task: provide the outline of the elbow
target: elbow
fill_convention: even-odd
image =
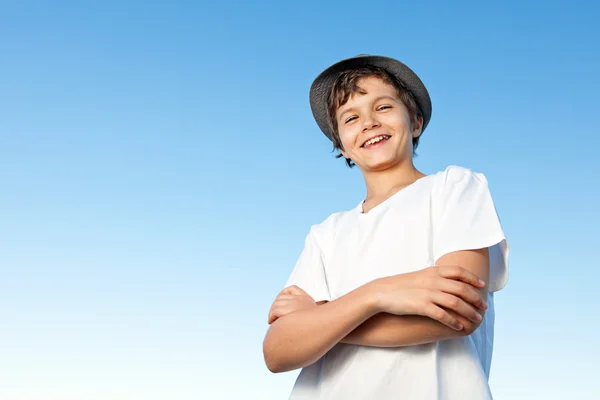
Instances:
[[[474,324],[473,324],[468,327],[466,325],[461,332],[461,336],[469,336],[475,332],[477,330],[478,326],[474,326]]]
[[[468,336],[472,334],[480,327],[481,323],[481,322],[477,323],[470,321],[465,321],[467,322],[462,322],[463,328],[460,332],[460,336]]]
[[[272,358],[268,357],[265,354],[265,363],[268,369],[271,373],[278,373],[285,372],[280,367],[276,361]]]
[[[270,372],[275,373],[279,373],[288,372],[299,368],[303,368],[311,362],[304,362],[304,358],[299,358],[298,355],[284,346],[282,346],[280,341],[277,341],[268,335],[263,343],[263,355],[265,364]]]
[[[291,335],[285,332],[290,329],[285,327],[285,325],[277,324],[278,319],[269,329],[263,342],[263,353],[264,361],[268,369],[273,373],[281,373],[303,368],[317,360],[312,360],[305,342],[299,341],[295,334]]]
[[[284,364],[281,359],[274,354],[266,352],[262,352],[264,353],[264,360],[267,367],[270,372],[275,374],[280,373],[287,372],[293,370],[294,368],[289,367]]]
[[[270,353],[263,350],[264,360],[266,365],[268,369],[271,373],[279,373],[284,372],[283,368],[281,366],[276,357],[275,357]]]
[[[272,341],[268,334],[263,343],[263,353],[264,361],[269,371],[273,373],[279,373],[287,371],[283,367],[280,359],[278,356],[276,351],[274,351],[275,346],[271,343]]]
[[[287,370],[283,368],[281,368],[279,364],[278,364],[273,360],[269,360],[265,359],[266,365],[269,371],[274,374],[286,372]]]

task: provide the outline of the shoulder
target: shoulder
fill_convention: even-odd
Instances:
[[[331,213],[327,218],[318,223],[313,224],[310,228],[308,236],[323,249],[328,248],[334,239],[339,228],[342,223],[350,218],[353,211],[349,210]]]
[[[465,167],[454,165],[449,165],[446,169],[442,171],[437,174],[440,182],[444,185],[451,185],[459,183],[483,184],[487,186],[487,178],[483,173],[477,172]]]
[[[326,218],[320,222],[312,225],[310,230],[312,234],[321,235],[326,235],[332,232],[335,232],[338,226],[341,222],[349,217],[351,211],[347,210],[348,211],[344,211],[336,212],[331,214]]]
[[[473,207],[479,203],[491,201],[491,193],[488,186],[488,180],[484,174],[461,166],[451,165],[444,170],[437,173],[432,191],[432,204],[439,209],[451,209],[457,207]]]
[[[450,165],[444,170],[437,173],[434,186],[435,187],[434,192],[438,195],[448,195],[452,193],[468,192],[474,190],[488,190],[488,181],[486,177],[483,173],[477,172],[465,167],[454,165]]]

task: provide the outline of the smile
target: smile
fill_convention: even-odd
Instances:
[[[369,139],[364,143],[363,143],[361,147],[364,148],[366,148],[374,145],[375,144],[389,139],[392,136],[386,135],[380,135]]]

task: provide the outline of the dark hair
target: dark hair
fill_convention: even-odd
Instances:
[[[407,109],[412,124],[416,124],[422,118],[422,114],[413,96],[406,88],[403,83],[394,76],[383,69],[373,66],[366,66],[361,68],[345,71],[339,75],[333,85],[328,97],[327,106],[330,127],[333,133],[333,140],[334,150],[342,150],[343,148],[339,135],[336,117],[336,113],[337,109],[347,103],[350,97],[356,93],[365,94],[366,92],[358,86],[358,81],[363,78],[372,77],[376,77],[393,86],[396,90],[399,98]],[[419,137],[412,139],[413,147],[413,155],[418,145],[419,141]],[[349,168],[355,166],[354,162],[350,159],[345,159]],[[335,158],[340,158],[344,156],[340,153]]]

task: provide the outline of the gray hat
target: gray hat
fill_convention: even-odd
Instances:
[[[313,115],[319,127],[328,138],[333,141],[333,132],[328,121],[327,101],[332,87],[334,83],[340,74],[345,71],[368,66],[373,66],[381,68],[396,77],[406,88],[413,96],[420,110],[423,117],[423,122],[422,133],[428,124],[431,117],[432,107],[430,97],[426,88],[420,79],[409,67],[397,60],[388,57],[365,55],[358,55],[358,56],[340,61],[334,64],[319,74],[312,84],[310,91],[310,104]]]

